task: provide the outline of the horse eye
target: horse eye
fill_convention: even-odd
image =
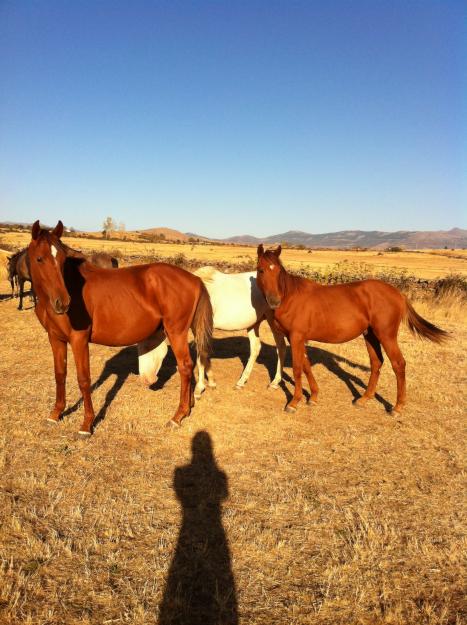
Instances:
[[[262,269],[258,269],[258,273],[263,274],[264,272],[264,270]]]
[[[43,259],[42,257],[37,257],[36,261],[40,263],[44,260]]]

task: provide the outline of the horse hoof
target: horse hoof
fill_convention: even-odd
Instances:
[[[240,385],[236,384],[234,387],[234,390],[242,390],[244,389],[244,385]]]
[[[362,409],[366,408],[367,404],[367,402],[366,401],[362,401],[362,398],[359,398],[353,402],[353,406],[357,408]]]
[[[270,383],[267,388],[273,390],[277,390],[279,389],[279,385],[274,383]]]
[[[58,425],[58,420],[53,419],[49,417],[49,418],[46,419],[46,423],[50,424],[51,425]]]
[[[208,387],[212,389],[216,389],[217,387],[217,383],[215,382],[208,382]]]
[[[290,413],[296,413],[297,411],[298,410],[294,407],[289,405],[284,408],[285,412]]]
[[[78,433],[78,437],[82,439],[86,439],[90,437],[91,437],[91,432],[85,431],[81,431],[81,429]]]
[[[317,406],[318,404],[318,402],[317,401],[313,399],[309,399],[307,402],[307,405],[312,406]]]
[[[392,409],[390,413],[391,416],[396,418],[401,416],[401,412],[400,412],[396,410]]]
[[[205,388],[201,388],[201,389],[195,387],[194,394],[194,396],[195,400],[199,400],[204,392],[205,390]]]
[[[179,424],[172,419],[167,422],[165,427],[169,429],[178,429],[182,426]]]

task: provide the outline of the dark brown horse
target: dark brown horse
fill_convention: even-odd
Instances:
[[[370,358],[371,372],[366,392],[355,403],[361,407],[374,396],[383,360],[382,345],[391,363],[397,379],[397,399],[392,414],[400,414],[406,400],[405,361],[398,344],[397,337],[400,324],[403,319],[415,335],[439,343],[448,336],[446,332],[422,318],[403,294],[394,287],[379,280],[366,280],[346,284],[324,286],[307,279],[291,275],[285,269],[279,259],[281,248],[266,251],[259,244],[258,251],[257,282],[274,314],[278,328],[286,334],[291,346],[295,391],[292,399],[286,408],[286,412],[295,412],[302,395],[302,375],[303,369],[310,385],[312,404],[317,401],[318,387],[312,373],[305,349],[305,341],[312,340],[328,343],[343,343],[363,335]]]
[[[170,423],[179,426],[182,419],[190,413],[192,402],[191,380],[193,367],[188,345],[188,330],[192,328],[199,355],[206,360],[212,331],[212,310],[208,293],[200,279],[177,267],[162,263],[158,263],[114,269],[101,269],[78,257],[67,256],[67,247],[59,240],[64,230],[61,220],[51,232],[41,229],[37,220],[32,227],[32,238],[28,250],[32,279],[38,298],[35,312],[40,322],[47,331],[53,352],[56,384],[56,402],[48,420],[57,422],[65,407],[65,387],[67,364],[67,343],[71,344],[77,370],[78,383],[83,397],[85,417],[79,433],[84,436],[90,436],[95,416],[90,391],[89,342],[112,346],[123,346],[137,343],[148,338],[163,325],[171,343],[181,378],[181,389],[179,405]]]
[[[36,298],[30,274],[28,257],[27,252],[27,247],[8,258],[8,276],[12,290],[12,299],[14,296],[14,286],[16,281],[19,299],[18,309],[22,311],[23,307],[24,289],[25,282],[29,281],[31,284],[31,296],[36,304]]]

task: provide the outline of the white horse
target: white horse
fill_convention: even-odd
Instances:
[[[249,272],[234,274],[226,274],[208,266],[197,269],[194,273],[202,279],[208,290],[213,308],[214,328],[226,331],[247,330],[250,343],[250,355],[246,366],[234,388],[240,389],[246,384],[261,348],[259,329],[261,322],[266,319],[272,331],[276,344],[278,359],[275,377],[269,386],[276,389],[281,381],[286,347],[284,337],[274,326],[274,316],[256,282],[256,272]],[[142,378],[149,385],[157,381],[157,375],[168,350],[164,332],[162,328],[144,342],[138,344],[139,373]],[[205,390],[205,372],[208,380],[208,386],[212,388],[217,387],[209,360],[205,368],[198,356],[197,362],[198,378],[194,393],[197,400]]]

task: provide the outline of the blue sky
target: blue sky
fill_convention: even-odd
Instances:
[[[131,229],[164,226],[215,237],[247,233],[262,236],[294,229],[317,233],[345,229],[444,229],[467,226],[466,88],[467,14],[465,2],[452,0],[330,1],[158,2],[4,0],[0,1],[0,218],[28,222],[39,218],[50,225],[59,219],[80,229],[98,230],[108,214]]]

